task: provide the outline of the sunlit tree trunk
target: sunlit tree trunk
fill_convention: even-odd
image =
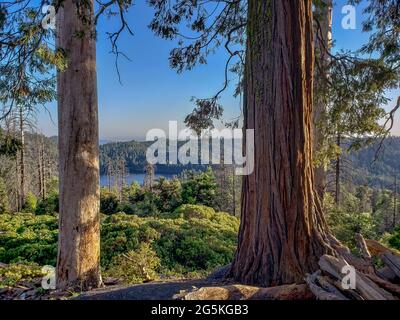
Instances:
[[[335,170],[335,204],[338,206],[340,206],[341,191],[341,155],[339,152],[336,157]],[[337,145],[340,149],[341,145],[341,136],[339,132],[337,135]]]
[[[57,286],[61,289],[69,287],[74,287],[83,290],[99,287],[101,283],[100,268],[100,237],[99,202],[100,195],[99,178],[98,107],[97,103],[95,39],[93,21],[93,0],[87,1],[88,5],[80,4],[79,14],[74,0],[65,0],[57,15],[57,47],[67,53],[68,67],[66,71],[58,73],[59,161],[60,191],[59,246],[57,265]]]
[[[245,78],[245,129],[255,129],[255,166],[253,174],[245,177],[243,182],[241,222],[237,250],[231,271],[233,278],[243,283],[270,286],[303,281],[305,274],[318,270],[318,261],[321,255],[332,252],[327,241],[327,229],[320,205],[314,192],[314,182],[312,148],[312,108],[314,55],[313,46],[312,1],[274,0],[266,1],[248,0],[248,32]]]
[[[19,121],[20,141],[21,145],[20,152],[20,164],[19,162],[20,170],[20,178],[19,207],[20,209],[24,208],[25,204],[25,193],[26,189],[25,176],[25,144],[24,123],[24,116],[23,107],[21,106],[19,110]]]
[[[323,157],[320,153],[324,143],[324,135],[321,129],[324,115],[327,108],[328,101],[324,96],[326,92],[327,79],[329,76],[329,72],[328,72],[330,60],[330,53],[332,42],[332,15],[333,7],[332,0],[321,0],[320,3],[316,8],[316,17],[314,26],[315,38],[315,48],[317,64],[315,71],[314,91],[315,95],[313,119],[314,147],[314,155],[318,155],[322,158],[319,162],[315,169],[315,186],[317,193],[322,201],[326,190],[327,182],[327,177],[326,166]]]

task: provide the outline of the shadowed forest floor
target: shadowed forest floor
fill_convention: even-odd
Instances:
[[[76,298],[79,300],[172,300],[174,295],[178,294],[183,290],[191,290],[195,287],[198,288],[206,286],[216,286],[221,285],[221,283],[203,279],[197,280],[185,280],[166,282],[154,282],[128,286],[117,286],[94,290],[83,294]]]

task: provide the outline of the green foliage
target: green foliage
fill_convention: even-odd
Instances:
[[[137,283],[157,279],[157,270],[160,266],[160,259],[149,243],[142,243],[136,251],[129,251],[126,253],[114,257],[111,262],[109,269],[106,272],[107,275],[121,279],[126,283]]]
[[[226,213],[216,212],[211,208],[201,205],[182,205],[173,213],[167,213],[155,216],[148,215],[142,217],[120,213],[102,216],[101,235],[101,264],[105,274],[114,277],[120,277],[127,282],[141,282],[149,279],[167,275],[182,276],[189,276],[198,275],[230,262],[233,258],[236,246],[239,220]],[[55,265],[57,253],[58,220],[56,214],[48,215],[35,215],[31,213],[0,214],[0,262],[7,263],[33,262],[42,265]]]
[[[21,149],[22,145],[20,140],[8,135],[7,136],[3,136],[1,130],[0,133],[0,155],[4,155],[12,157],[16,155],[19,150]]]
[[[8,195],[4,181],[0,176],[0,214],[4,213],[8,213],[10,208],[9,205]]]
[[[30,213],[19,213],[14,215],[5,214],[0,216],[0,261],[4,263],[19,262],[24,261],[37,263],[43,265],[55,265],[57,250],[57,239],[58,235],[57,226],[58,221],[57,217],[45,215],[37,216]]]
[[[352,249],[356,249],[355,240],[355,233],[360,233],[365,237],[371,239],[377,239],[377,224],[376,219],[371,212],[359,212],[360,204],[360,199],[348,192],[344,191],[342,205],[339,207],[336,206],[332,197],[329,193],[325,195],[324,204],[328,223],[332,232],[337,238],[339,240]]]
[[[159,204],[159,200],[156,194],[150,191],[145,191],[144,193],[143,200],[135,204],[134,205],[136,214],[142,217],[147,216],[155,216],[159,214],[160,212],[159,208],[158,208],[157,204]]]
[[[175,210],[182,202],[182,197],[181,193],[182,191],[181,182],[177,179],[168,180],[162,177],[158,179],[153,187],[153,191],[157,196],[157,208],[162,212],[171,212]]]
[[[35,212],[38,215],[50,215],[55,213],[59,211],[59,198],[57,193],[54,193],[49,195],[47,199],[42,200],[37,204]]]
[[[13,286],[22,280],[25,281],[29,281],[39,277],[43,277],[44,275],[41,270],[40,266],[34,263],[27,263],[23,264],[11,264],[5,267],[0,267],[0,288],[9,286]]]
[[[37,197],[31,192],[29,192],[26,197],[25,201],[24,210],[23,210],[24,212],[33,213],[35,212],[37,207],[38,201]]]
[[[100,197],[100,211],[104,214],[110,215],[111,214],[118,212],[118,210],[120,203],[118,196],[115,191],[110,191],[106,188],[102,188],[101,190]]]
[[[395,249],[400,250],[400,227],[397,227],[394,231],[392,235],[389,237],[388,242],[391,247]]]
[[[198,172],[189,171],[184,174],[184,180],[182,184],[182,202],[188,204],[202,204],[211,207],[213,204],[217,186],[216,184],[214,175],[211,168],[209,168],[204,172]]]
[[[195,218],[202,219],[211,219],[215,214],[215,210],[212,208],[202,205],[198,205],[184,204],[175,210],[174,215],[177,217],[187,219]]]
[[[103,222],[101,231],[102,239],[102,265],[106,270],[113,265],[113,258],[130,251],[138,251],[142,243],[150,243],[161,261],[160,272],[164,273],[185,274],[196,271],[208,270],[229,263],[233,257],[235,251],[239,224],[239,220],[225,213],[214,213],[212,220],[206,219],[192,218],[188,220],[179,218],[175,219],[167,219],[152,217],[140,217],[119,213],[107,217]]]

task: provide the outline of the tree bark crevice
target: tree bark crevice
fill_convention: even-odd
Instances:
[[[327,230],[320,203],[314,193],[314,186],[312,138],[312,116],[313,68],[314,60],[311,1],[298,1],[280,0],[262,1],[250,0],[248,4],[248,34],[245,73],[245,129],[255,129],[255,171],[250,175],[244,177],[242,196],[243,201],[238,246],[231,273],[236,280],[242,283],[269,286],[304,282],[305,274],[312,273],[318,269],[318,259],[325,254],[333,254],[333,250],[329,245]]]

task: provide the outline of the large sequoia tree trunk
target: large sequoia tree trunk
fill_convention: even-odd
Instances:
[[[101,282],[100,269],[99,175],[98,116],[96,77],[95,39],[93,29],[93,1],[90,1],[86,8],[81,4],[78,12],[75,1],[67,0],[59,10],[57,14],[57,47],[65,50],[68,60],[68,67],[66,71],[58,73],[59,149],[60,195],[59,248],[57,266],[57,288],[77,287],[83,290],[100,286]]]
[[[245,80],[245,129],[255,129],[255,166],[254,173],[245,177],[243,182],[241,223],[238,246],[231,272],[234,278],[242,283],[266,286],[303,282],[305,275],[318,269],[318,260],[324,254],[332,251],[328,245],[326,225],[322,213],[321,207],[314,194],[313,182],[312,145],[312,117],[313,65],[314,61],[311,0],[274,0],[268,1],[248,0],[248,35]]]

